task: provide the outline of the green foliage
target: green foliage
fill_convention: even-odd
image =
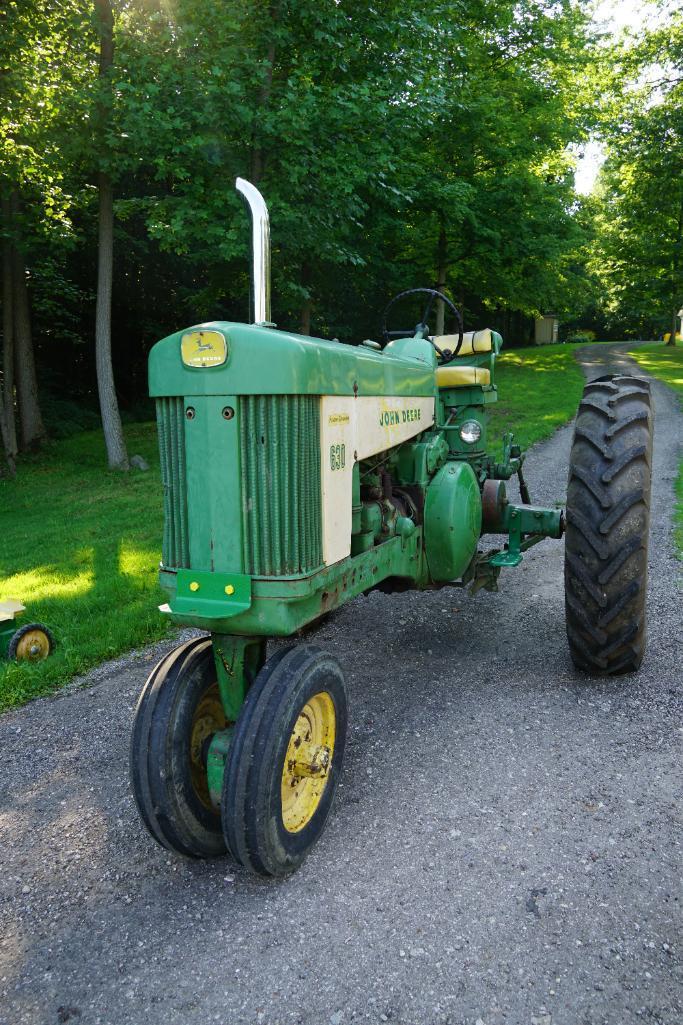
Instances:
[[[608,323],[631,337],[657,337],[671,328],[673,315],[683,303],[683,87],[683,11],[673,10],[660,28],[648,32],[616,51],[623,79],[621,92],[612,96],[604,129],[608,155],[600,180],[595,213],[597,236],[590,264],[601,285]]]
[[[660,344],[640,346],[629,353],[647,372],[662,381],[677,392],[683,398],[683,346],[670,347]],[[675,522],[674,528],[676,545],[679,559],[683,560],[683,458],[679,465],[678,477],[675,485],[676,499]]]
[[[83,404],[61,398],[50,392],[43,392],[41,399],[41,407],[49,437],[56,439],[68,438],[85,431],[97,430],[100,422],[98,413]]]
[[[567,343],[574,344],[589,344],[595,341],[596,337],[596,333],[589,329],[579,329],[568,334],[565,340]]]
[[[273,232],[274,316],[280,326],[295,329],[310,316],[313,333],[350,338],[377,334],[381,310],[394,290],[442,279],[465,309],[468,323],[505,327],[510,314],[575,308],[585,284],[580,267],[587,229],[573,194],[571,144],[583,139],[591,123],[591,101],[584,87],[594,45],[582,5],[564,0],[433,0],[416,6],[388,0],[374,6],[351,0],[322,5],[312,0],[258,0],[250,5],[233,0],[131,0],[116,7],[114,68],[104,83],[97,81],[97,43],[92,0],[39,0],[29,5],[13,0],[6,9],[0,50],[10,98],[6,115],[0,112],[0,183],[20,181],[32,239],[29,255],[40,361],[56,370],[65,359],[74,362],[78,386],[92,388],[91,351],[96,236],[95,172],[105,169],[115,180],[114,361],[124,409],[144,393],[146,352],[155,339],[181,326],[218,316],[243,320],[248,315],[248,222],[233,182],[238,174],[256,181],[268,199]],[[106,137],[97,134],[98,104],[112,100]],[[17,146],[24,146],[31,159],[16,160]]]

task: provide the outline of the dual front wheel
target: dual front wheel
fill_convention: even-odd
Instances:
[[[220,698],[211,641],[200,637],[181,646],[156,665],[143,690],[136,710],[130,753],[131,778],[137,807],[151,835],[166,848],[186,856],[207,857],[228,853],[246,868],[264,875],[276,876],[291,873],[301,862],[324,829],[339,778],[344,751],[347,723],[347,701],[343,677],[336,660],[310,644],[281,648],[268,659],[251,686],[235,725],[226,722]],[[229,738],[220,799],[208,788],[207,761],[212,738],[219,733]]]

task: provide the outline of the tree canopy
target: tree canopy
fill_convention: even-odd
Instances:
[[[683,303],[683,10],[674,11],[662,25],[625,45],[617,55],[621,83],[610,104],[602,131],[608,152],[595,201],[596,245],[591,263],[602,292],[602,303],[608,325],[652,338],[666,330],[675,333],[677,312]]]
[[[273,233],[273,316],[280,327],[349,340],[377,335],[382,308],[394,292],[417,285],[437,285],[453,295],[469,326],[501,327],[512,343],[528,341],[534,316],[553,311],[569,322],[597,321],[613,330],[656,333],[666,328],[681,297],[682,119],[681,15],[664,4],[658,28],[616,47],[597,35],[586,0],[428,0],[424,3],[296,0],[78,0],[8,0],[0,13],[0,185],[3,255],[3,439],[19,422],[17,448],[40,442],[42,407],[54,432],[64,401],[77,421],[95,408],[95,310],[101,335],[107,295],[103,274],[102,202],[109,188],[113,205],[111,339],[118,402],[132,414],[146,394],[146,353],[159,336],[210,318],[245,319],[248,308],[248,224],[233,182],[237,174],[254,181],[268,199]],[[598,132],[608,153],[598,192],[588,200],[576,194],[574,176],[578,148]],[[113,9],[113,58],[103,68],[101,11]],[[34,350],[35,381],[20,379]]]

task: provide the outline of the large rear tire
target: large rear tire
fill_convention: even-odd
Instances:
[[[628,673],[639,669],[646,649],[646,603],[652,443],[652,410],[649,384],[641,378],[613,375],[587,383],[578,413],[570,460],[565,557],[565,587],[567,636],[574,665],[594,676]]]

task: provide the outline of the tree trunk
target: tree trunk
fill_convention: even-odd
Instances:
[[[101,172],[98,176],[99,206],[98,249],[98,263],[95,336],[96,348],[96,367],[100,408],[109,469],[129,470],[129,464],[114,382],[111,346],[111,314],[113,267],[113,187],[108,174]]]
[[[309,298],[302,305],[300,317],[300,334],[309,336],[311,332],[311,324],[312,302]]]
[[[12,284],[13,356],[17,403],[19,413],[21,446],[23,450],[39,447],[46,435],[38,400],[38,387],[35,363],[25,261],[19,243],[11,246],[10,260]],[[10,197],[10,215],[17,231],[17,216],[20,210],[19,196],[15,190]]]
[[[441,216],[439,235],[437,247],[437,277],[436,290],[443,292],[446,286],[447,260],[447,239],[443,219]],[[435,335],[443,335],[445,324],[445,305],[443,300],[437,299],[436,304],[436,318]]]
[[[0,393],[0,424],[3,446],[9,469],[12,477],[16,471],[17,442],[14,389],[14,301],[12,279],[12,248],[10,240],[6,236],[2,248],[2,292],[3,314],[3,374],[2,389]],[[11,218],[9,199],[3,196],[2,205],[3,224],[8,232]]]
[[[109,469],[129,470],[129,464],[114,382],[111,346],[111,315],[113,268],[113,186],[110,174],[100,170],[97,178],[99,202],[98,207],[98,257],[95,336],[97,381],[101,415]],[[113,12],[109,0],[95,0],[100,42],[99,77],[106,78],[113,63],[114,48],[113,31]],[[100,132],[100,144],[104,145],[104,132],[111,109],[111,96],[102,81],[103,90],[98,105],[98,117]]]
[[[681,248],[683,244],[683,191],[682,189],[679,207],[676,235],[674,242],[672,258],[672,296],[671,329],[668,345],[675,348],[678,322],[678,309],[683,308],[683,289],[679,290],[679,271],[681,263]]]

